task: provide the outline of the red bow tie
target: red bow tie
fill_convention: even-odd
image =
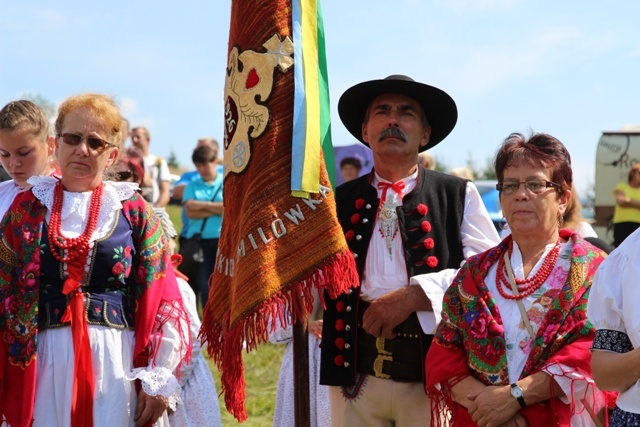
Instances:
[[[386,200],[387,192],[390,187],[395,192],[402,198],[402,193],[405,187],[404,181],[399,181],[393,184],[386,182],[379,182],[377,185],[378,188],[382,190],[382,196],[381,194],[380,204],[383,204]]]

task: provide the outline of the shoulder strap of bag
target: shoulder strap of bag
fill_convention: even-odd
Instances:
[[[514,274],[512,268],[508,253],[506,250],[503,256],[508,275],[509,282],[513,292],[515,296],[519,295],[519,292],[515,282]],[[523,303],[521,299],[516,300],[522,319],[529,334],[532,339],[535,339],[535,335],[528,316],[524,307]]]
[[[215,192],[211,200],[209,201],[213,202],[220,191],[222,187],[222,183]],[[203,231],[209,216],[205,218],[201,226],[201,228],[199,234],[202,234]]]

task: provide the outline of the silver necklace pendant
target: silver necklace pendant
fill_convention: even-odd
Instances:
[[[382,237],[384,238],[390,259],[392,261],[392,254],[393,240],[397,234],[398,231],[396,207],[388,197],[380,208],[379,215],[379,231]]]

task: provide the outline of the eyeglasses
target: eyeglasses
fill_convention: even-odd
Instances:
[[[115,144],[109,142],[97,137],[81,136],[76,134],[70,133],[57,134],[60,139],[61,138],[64,143],[71,146],[77,146],[81,144],[83,140],[86,140],[89,148],[93,151],[98,153],[104,151],[108,146],[115,147]]]
[[[118,180],[119,181],[125,181],[133,177],[133,172],[131,171],[120,171],[115,173]]]
[[[539,194],[548,188],[554,188],[558,189],[561,187],[559,184],[546,180],[530,180],[522,182],[510,181],[504,182],[500,182],[496,184],[496,189],[506,195],[511,195],[517,192],[520,186],[520,185],[524,184],[526,189],[530,192],[535,194]]]

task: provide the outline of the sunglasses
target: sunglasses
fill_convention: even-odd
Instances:
[[[131,171],[120,171],[116,173],[118,181],[125,181],[133,177],[133,172]]]
[[[115,144],[111,143],[100,138],[96,137],[81,136],[76,134],[70,133],[57,134],[60,139],[61,138],[64,143],[71,146],[77,146],[81,144],[83,140],[86,140],[88,146],[92,151],[97,152],[101,152],[110,146],[115,148]]]

